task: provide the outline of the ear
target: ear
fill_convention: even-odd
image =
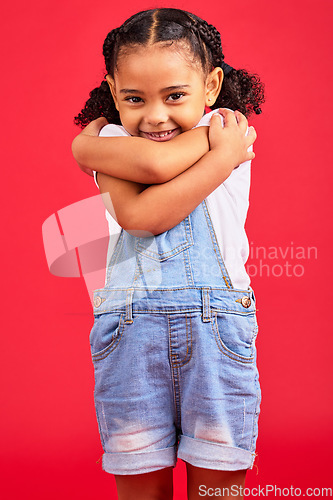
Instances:
[[[221,90],[223,79],[224,76],[223,71],[220,67],[216,67],[211,71],[207,77],[206,82],[206,106],[211,107],[216,101],[219,94]]]
[[[116,96],[115,87],[115,82],[113,78],[108,74],[107,76],[106,74],[106,79],[110,89],[110,91],[112,95],[115,105],[116,108],[119,112],[118,104]]]

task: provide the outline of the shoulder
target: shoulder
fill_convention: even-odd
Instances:
[[[209,126],[210,124],[210,120],[213,114],[219,111],[217,109],[210,112],[203,115],[203,116],[198,123],[194,128],[196,128],[202,126]]]
[[[108,124],[102,128],[99,134],[100,137],[115,137],[126,136],[130,136],[130,134],[126,131],[124,127],[119,125],[113,124]]]
[[[216,113],[219,113],[219,108],[217,108],[208,113],[204,114],[203,116],[199,122],[194,128],[201,126],[209,126],[212,115]],[[221,119],[223,124],[223,118],[221,114]],[[225,108],[228,109],[230,108]],[[232,111],[231,109],[230,111]]]

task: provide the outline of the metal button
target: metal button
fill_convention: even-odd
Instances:
[[[97,308],[101,305],[102,301],[101,297],[97,296],[94,299],[94,306]]]
[[[243,296],[245,297],[242,297],[241,302],[242,306],[246,308],[250,307],[251,303],[251,299],[247,296]]]

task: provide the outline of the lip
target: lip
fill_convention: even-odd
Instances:
[[[178,126],[178,128],[155,132],[148,132],[140,131],[140,135],[145,138],[158,142],[163,142],[168,141],[175,137],[180,132],[180,128]],[[167,134],[161,137],[159,137],[152,134],[163,134],[165,133]]]

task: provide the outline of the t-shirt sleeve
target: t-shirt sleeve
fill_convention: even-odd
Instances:
[[[118,125],[114,124],[108,124],[102,128],[99,134],[100,137],[118,137],[125,136],[123,137],[130,136],[130,135],[123,126]],[[97,172],[93,170],[94,179],[96,186],[99,188],[97,180]]]
[[[210,124],[210,120],[213,114],[218,112],[220,110],[216,109],[208,113],[203,115],[203,116],[196,126],[193,128],[196,128],[202,126],[209,126]],[[221,114],[222,124],[223,122],[223,118]]]

